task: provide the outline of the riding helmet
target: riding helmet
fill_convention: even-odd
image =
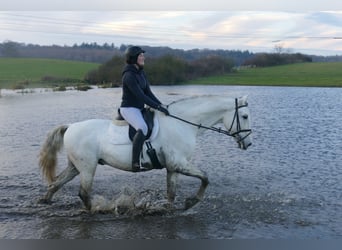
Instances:
[[[125,52],[126,59],[126,63],[129,64],[136,64],[137,62],[138,55],[145,52],[141,47],[137,46],[130,46],[132,47],[128,47]]]

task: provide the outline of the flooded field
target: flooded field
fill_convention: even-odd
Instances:
[[[209,131],[198,137],[198,143],[192,162],[207,173],[210,182],[203,201],[188,211],[161,209],[166,199],[166,169],[137,174],[125,172],[106,166],[98,166],[94,182],[92,196],[100,211],[91,214],[86,213],[78,196],[79,178],[75,178],[55,194],[52,205],[43,205],[36,202],[46,193],[46,184],[43,180],[38,166],[38,156],[40,148],[48,132],[56,126],[94,118],[112,119],[120,103],[121,89],[95,89],[85,92],[72,91],[56,92],[37,90],[33,93],[21,94],[3,90],[0,100],[0,238],[5,239],[215,239],[342,239],[342,233],[342,146],[342,89],[320,88],[248,87],[228,86],[190,86],[160,87],[154,86],[154,91],[165,104],[192,95],[219,94],[236,97],[248,94],[252,119],[253,145],[246,151],[239,150],[232,138]],[[176,206],[182,208],[185,198],[194,193],[200,183],[196,178],[180,177],[178,187]],[[119,212],[113,208],[123,200],[142,205],[128,212]],[[64,152],[59,157],[58,170],[64,169],[67,161]]]

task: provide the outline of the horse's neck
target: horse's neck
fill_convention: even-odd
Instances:
[[[226,97],[214,96],[202,96],[200,97],[195,97],[178,101],[179,102],[174,103],[169,107],[170,113],[187,120],[191,122],[201,124],[207,126],[211,126],[221,121],[224,113],[231,107],[233,107],[233,100]]]

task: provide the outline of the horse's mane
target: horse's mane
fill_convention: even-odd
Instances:
[[[217,95],[194,95],[196,96],[192,96],[180,99],[170,103],[168,106],[169,110],[171,113],[185,117],[191,116],[200,112],[212,112],[208,110],[219,110],[223,109],[228,106],[224,105],[222,101],[226,102],[230,99],[228,98],[223,96]]]
[[[172,106],[186,101],[189,101],[201,98],[206,98],[215,97],[215,95],[195,95],[197,96],[192,96],[179,99],[174,101],[169,104],[168,105],[168,106]]]

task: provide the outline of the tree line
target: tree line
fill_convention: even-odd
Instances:
[[[179,57],[172,55],[166,55],[149,59],[148,64],[145,68],[145,71],[151,84],[168,85],[178,84],[193,79],[213,75],[225,74],[231,72],[234,66],[234,61],[230,58],[225,58],[221,56],[213,55],[191,61],[187,61]],[[109,84],[112,86],[119,86],[121,83],[122,70],[125,65],[125,61],[123,56],[114,56],[111,60],[101,65],[98,69],[90,71],[85,77],[85,81],[90,84]]]
[[[215,54],[209,54],[206,56],[191,60],[186,60],[181,57],[174,54],[168,54],[153,58],[148,59],[148,65],[145,70],[148,76],[151,84],[166,85],[170,85],[177,84],[201,77],[216,75],[222,75],[231,73],[236,65],[233,58],[228,57]],[[90,84],[109,84],[113,86],[119,86],[121,83],[121,78],[122,70],[125,64],[123,56],[115,56],[110,60],[103,64],[97,69],[90,72],[85,76],[85,81]],[[243,66],[264,67],[295,63],[312,62],[312,57],[298,53],[293,54],[287,53],[279,53],[258,53],[246,59],[242,64]]]
[[[299,63],[308,62],[312,62],[312,57],[310,56],[299,53],[290,54],[288,53],[258,53],[250,58],[246,59],[244,63],[241,65],[248,66],[265,67],[281,65],[288,64]]]
[[[60,46],[58,45],[44,46],[32,44],[19,43],[12,41],[6,41],[0,44],[0,57],[27,57],[59,59],[91,62],[102,63],[106,62],[115,56],[122,56],[129,45],[123,44],[116,47],[114,43],[110,44],[106,43],[102,45],[95,43],[89,43],[75,44],[72,46]],[[253,54],[249,51],[229,50],[193,49],[189,50],[177,49],[173,49],[169,47],[142,46],[147,52],[148,58],[157,58],[166,55],[173,55],[188,61],[190,61],[213,55],[232,58],[234,61],[235,65],[239,65]]]
[[[115,55],[120,53],[113,45],[109,45],[105,44],[101,46],[97,45],[96,43],[92,44],[85,44],[69,46],[61,46],[57,45],[45,46],[40,45],[19,43],[11,41],[7,41],[0,44],[0,57],[10,57],[33,58],[42,58],[55,59],[68,60],[90,62],[102,63],[108,61]]]
[[[290,53],[281,47],[275,47],[275,53],[254,53],[247,51],[217,49],[219,50],[203,49],[194,49],[190,50],[174,49],[167,47],[163,47],[141,46],[146,50],[147,60],[147,64],[146,71],[152,84],[175,84],[200,77],[215,75],[226,74],[232,72],[234,68],[243,65],[261,67],[273,66],[293,63],[327,61],[342,61],[342,56],[327,57],[306,55],[299,53]],[[84,81],[90,84],[110,84],[115,86],[121,83],[121,73],[125,63],[124,56],[125,51],[129,45],[122,44],[116,47],[113,43],[100,45],[96,43],[89,43],[75,44],[72,46],[59,46],[57,45],[47,46],[19,43],[11,41],[6,41],[0,44],[0,57],[27,57],[59,59],[92,62],[96,62],[101,64],[97,69],[87,73],[85,77]]]
[[[24,57],[45,58],[69,60],[92,62],[101,63],[105,63],[113,57],[119,55],[123,55],[124,52],[129,45],[123,44],[117,46],[113,43],[109,44],[105,43],[101,45],[95,42],[89,43],[74,44],[73,46],[61,46],[57,45],[45,46],[41,45],[20,43],[7,40],[0,44],[0,57]],[[173,55],[188,61],[192,61],[201,58],[213,55],[232,58],[236,67],[247,63],[246,61],[258,54],[245,50],[228,50],[218,49],[214,50],[210,49],[196,49],[186,50],[160,46],[143,46],[150,58],[157,58],[166,55]],[[308,55],[315,62],[331,62],[342,61],[342,55],[326,56]],[[285,51],[288,54],[292,54],[280,46],[276,46],[274,49],[276,53],[273,54],[286,54]]]

